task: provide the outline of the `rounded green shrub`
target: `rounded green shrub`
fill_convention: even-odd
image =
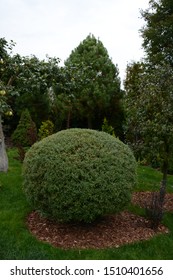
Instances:
[[[24,184],[24,188],[26,195],[32,206],[53,219],[65,222],[71,221],[84,222],[91,222],[100,216],[118,212],[124,209],[131,199],[131,193],[136,183],[136,161],[129,147],[116,138],[106,133],[88,129],[68,129],[52,135],[34,144],[26,154],[23,167]]]

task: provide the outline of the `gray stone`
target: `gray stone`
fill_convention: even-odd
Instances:
[[[4,137],[2,125],[1,116],[0,117],[0,172],[7,172],[8,170],[8,159],[6,151]]]

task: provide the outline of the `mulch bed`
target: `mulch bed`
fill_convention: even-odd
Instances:
[[[145,208],[150,202],[152,198],[152,192],[146,191],[148,192],[138,192],[134,193],[132,199],[132,203],[138,205],[143,208]],[[167,193],[165,196],[164,205],[163,207],[164,211],[171,212],[173,212],[173,194],[171,193]]]
[[[56,223],[47,219],[36,212],[32,212],[27,218],[27,224],[30,230],[39,240],[47,242],[56,247],[67,249],[72,248],[80,249],[93,248],[117,248],[125,244],[133,243],[139,241],[147,240],[158,234],[169,233],[168,229],[163,225],[160,225],[157,230],[151,229],[149,221],[143,217],[134,214],[127,211],[124,211],[115,215],[109,215],[101,219],[94,223],[86,225],[87,224],[81,224],[69,223],[71,224]],[[151,192],[139,192],[133,194],[132,203],[144,207],[150,201],[152,196]],[[167,211],[173,211],[173,194],[166,194],[164,209]]]

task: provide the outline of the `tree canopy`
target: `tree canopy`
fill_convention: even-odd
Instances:
[[[137,113],[139,104],[137,102],[140,97],[141,93],[141,86],[140,82],[142,77],[145,72],[145,64],[142,62],[133,62],[127,65],[126,74],[126,78],[124,82],[125,91],[124,100],[125,120],[125,124],[124,128],[126,137],[125,137],[127,142],[133,149],[135,153],[136,158],[139,159],[141,158],[141,146],[140,148],[141,142],[141,124],[139,124],[138,117],[139,117]]]
[[[141,33],[143,40],[143,47],[147,54],[147,58],[154,63],[158,63],[161,61],[165,61],[173,66],[173,47],[172,49],[173,43],[173,0],[149,0],[149,8],[140,12],[142,16],[145,21],[145,26],[142,28]]]
[[[119,129],[120,123],[122,123],[122,110],[120,102],[122,96],[120,88],[120,80],[117,66],[114,65],[109,57],[108,53],[102,42],[94,37],[93,35],[89,35],[86,39],[81,42],[78,47],[73,50],[69,57],[65,62],[65,69],[71,72],[71,81],[74,82],[70,92],[71,100],[71,109],[78,112],[82,119],[87,119],[88,127],[97,128],[102,124],[104,117],[107,117],[115,128],[115,131]],[[115,118],[118,122],[116,124]]]
[[[56,130],[72,127],[88,127],[101,130],[105,116],[115,130],[115,134],[121,137],[123,134],[122,123],[124,118],[121,101],[122,97],[122,93],[120,87],[120,80],[117,66],[113,64],[103,43],[92,35],[90,35],[74,49],[62,68],[59,65],[60,59],[48,57],[42,61],[33,55],[29,57],[22,57],[18,54],[14,55],[8,52],[6,48],[13,48],[14,42],[9,43],[3,38],[0,43],[5,46],[2,53],[3,57],[1,60],[1,80],[3,84],[14,91],[10,91],[19,95],[17,96],[8,96],[7,104],[10,105],[13,112],[13,117],[11,120],[5,119],[5,123],[11,127],[10,133],[12,133],[17,126],[21,114],[24,109],[28,108],[33,120],[39,129],[42,122],[51,119],[55,125]]]
[[[129,124],[129,128],[131,124],[133,128],[131,132],[135,139],[137,132],[138,142],[133,144],[140,150],[143,157],[147,159],[149,163],[154,162],[160,164],[163,175],[163,180],[166,181],[168,170],[172,161],[173,153],[173,79],[173,70],[171,66],[163,63],[162,65],[158,65],[154,67],[150,67],[146,68],[142,75],[138,76],[138,92],[134,100],[133,95],[128,96],[129,92],[127,91],[126,101],[127,107],[126,111]]]
[[[126,137],[127,141],[131,142],[138,156],[147,159],[147,162],[159,164],[163,173],[163,185],[165,188],[168,170],[172,164],[173,150],[172,148],[173,144],[173,116],[172,112],[173,104],[173,52],[172,48],[173,42],[173,2],[169,0],[149,0],[149,8],[141,12],[146,24],[141,31],[141,33],[143,40],[143,47],[146,55],[142,62],[134,63],[127,67],[127,73],[125,83],[126,94],[125,99],[125,104],[127,120],[127,132]]]

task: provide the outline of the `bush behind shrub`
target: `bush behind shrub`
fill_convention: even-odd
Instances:
[[[106,133],[87,129],[69,129],[52,135],[33,145],[27,153],[25,157],[23,169],[24,181],[24,189],[28,199],[34,208],[55,219],[66,222],[71,221],[79,221],[90,222],[102,215],[119,212],[126,207],[130,200],[132,190],[136,183],[136,161],[130,149],[118,139]]]
[[[41,141],[42,139],[47,137],[53,134],[54,129],[54,125],[52,121],[48,120],[44,121],[43,121],[39,129],[38,136]]]
[[[25,147],[33,145],[36,142],[37,138],[37,130],[36,125],[32,120],[31,116],[28,109],[25,109],[21,114],[21,116],[18,124],[17,127],[13,133],[12,136],[13,143],[17,146],[20,146]]]

